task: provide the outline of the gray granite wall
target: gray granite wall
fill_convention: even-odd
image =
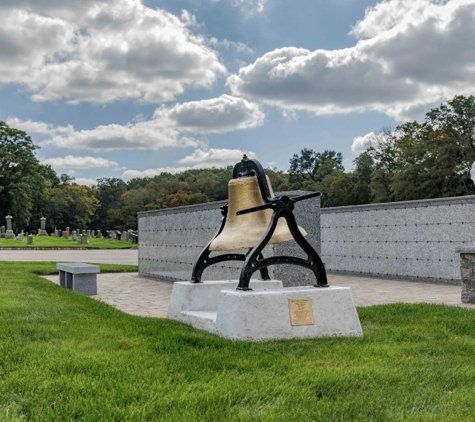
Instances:
[[[171,280],[190,280],[193,265],[202,249],[211,239],[219,228],[222,218],[220,208],[226,201],[138,213],[139,241],[139,274],[145,276]],[[320,252],[320,198],[314,198],[296,203],[295,214],[298,224],[308,232],[307,240]],[[314,280],[313,275],[306,269],[294,266],[280,265],[269,268],[272,278],[283,280],[285,285],[305,285]],[[206,268],[202,280],[229,279],[238,279],[243,262],[225,262]],[[264,256],[283,255],[301,256],[300,248],[292,241],[267,247],[264,251]],[[277,193],[293,196],[309,193],[304,191],[295,191]]]
[[[473,246],[475,239],[475,196],[356,206],[325,208],[321,210],[322,241],[322,257],[328,271],[357,274],[442,282],[456,284],[460,283],[460,261],[456,248],[464,246]]]

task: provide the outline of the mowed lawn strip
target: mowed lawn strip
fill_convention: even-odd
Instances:
[[[128,242],[111,239],[97,238],[88,237],[89,244],[80,244],[76,241],[73,241],[71,238],[65,239],[61,237],[47,236],[34,236],[33,243],[32,245],[28,245],[26,239],[25,235],[22,242],[15,239],[8,239],[0,238],[0,248],[76,248],[99,249],[136,249],[138,244],[133,244]]]
[[[54,263],[0,263],[0,420],[70,421],[301,421],[472,420],[475,413],[475,364],[475,312],[469,309],[427,304],[398,304],[358,308],[364,332],[363,338],[334,338],[256,343],[228,341],[173,321],[127,315],[103,303],[53,284],[34,273],[50,274],[56,272]],[[102,271],[113,271],[115,266],[101,264]]]

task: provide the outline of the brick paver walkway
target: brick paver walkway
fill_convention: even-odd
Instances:
[[[356,306],[365,306],[401,302],[412,303],[427,302],[475,308],[475,304],[461,304],[461,287],[457,286],[402,281],[329,274],[328,278],[329,284],[344,287],[350,287]],[[111,305],[124,312],[136,315],[152,317],[166,317],[173,283],[165,282],[139,277],[137,273],[120,273],[118,274],[98,274],[98,293],[95,298]],[[58,276],[44,277],[58,284]]]

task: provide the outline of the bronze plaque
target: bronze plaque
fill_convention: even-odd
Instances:
[[[311,325],[315,324],[312,306],[312,300],[308,298],[309,299],[289,299],[289,307],[291,324],[292,326]]]

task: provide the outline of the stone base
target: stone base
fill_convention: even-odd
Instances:
[[[48,234],[46,230],[43,230],[39,229],[38,232],[38,236],[48,236]]]
[[[329,337],[335,336],[362,336],[362,330],[349,288],[332,286],[327,288],[316,288],[309,286],[283,288],[280,281],[267,281],[251,280],[250,286],[253,291],[236,291],[238,281],[208,281],[201,284],[195,284],[188,282],[176,282],[173,288],[168,317],[229,339],[255,341],[265,341],[281,339]]]
[[[461,247],[456,249],[456,252],[460,253],[460,261],[461,283],[461,303],[475,303],[475,247]]]
[[[5,238],[8,239],[15,239],[16,236],[15,235],[12,230],[7,230],[5,234]]]

